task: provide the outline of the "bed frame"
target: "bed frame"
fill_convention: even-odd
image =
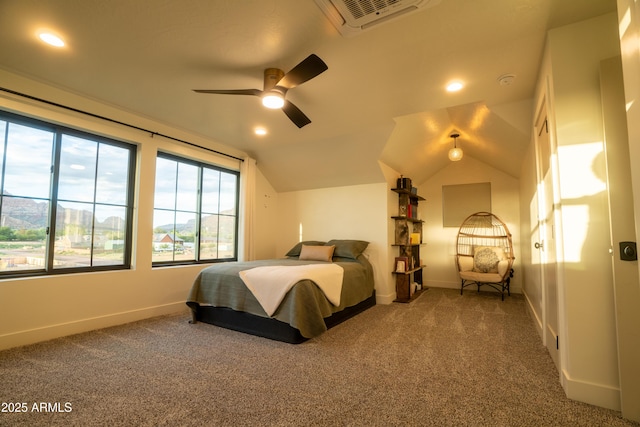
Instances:
[[[224,307],[202,306],[195,302],[186,302],[192,312],[192,319],[190,323],[201,322],[218,326],[233,330],[292,344],[299,344],[309,339],[302,336],[299,330],[274,318],[263,317],[244,312],[237,311]],[[376,304],[375,289],[371,296],[357,304],[339,311],[324,319],[327,330],[362,312]]]

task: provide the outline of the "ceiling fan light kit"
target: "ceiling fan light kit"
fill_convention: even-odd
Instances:
[[[262,100],[262,104],[266,107],[272,109],[278,109],[284,107],[284,99],[282,95],[276,92],[268,92],[263,95]]]
[[[282,70],[275,68],[267,68],[264,72],[263,90],[255,89],[225,89],[221,90],[199,89],[193,89],[198,93],[258,96],[262,98],[262,102],[265,107],[275,109],[280,108],[299,129],[312,122],[299,108],[289,101],[285,99],[287,91],[317,76],[327,70],[328,66],[315,54],[311,54],[286,74]]]

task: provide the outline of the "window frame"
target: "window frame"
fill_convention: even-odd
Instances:
[[[130,143],[47,121],[0,110],[0,120],[7,122],[5,133],[0,140],[0,144],[5,144],[8,130],[10,123],[53,133],[51,160],[51,173],[49,193],[48,197],[49,207],[47,213],[46,236],[44,265],[42,269],[24,270],[0,271],[0,280],[23,277],[29,277],[50,276],[79,273],[121,270],[128,270],[132,269],[133,249],[133,230],[138,148],[136,144]],[[62,148],[62,140],[64,135],[94,142],[99,146],[104,144],[128,150],[129,154],[126,200],[124,205],[125,211],[124,249],[122,263],[118,264],[81,266],[72,267],[54,268],[56,236],[56,221],[58,205],[58,194],[60,175],[60,160]],[[3,160],[0,164],[0,191],[4,192],[4,184],[6,165],[6,150],[2,151]],[[95,244],[94,235],[95,230],[92,226],[92,237],[90,247],[90,261],[92,265],[96,259],[94,255]],[[100,205],[111,205],[107,203],[97,203],[95,199],[91,202],[86,202],[93,206],[95,216],[95,206]],[[0,193],[0,213],[6,196]],[[29,200],[40,199],[28,197]]]
[[[239,246],[240,210],[240,172],[236,170],[230,169],[219,165],[198,160],[174,154],[169,152],[158,150],[156,157],[156,166],[158,158],[174,161],[185,164],[198,167],[197,200],[197,210],[195,213],[196,221],[194,245],[194,259],[188,260],[154,261],[152,253],[152,268],[182,265],[191,265],[230,262],[238,261]],[[204,168],[222,173],[226,173],[235,177],[235,203],[234,207],[235,213],[235,226],[233,235],[234,243],[233,257],[225,258],[211,258],[201,259],[201,252],[202,206],[203,171]],[[153,211],[155,216],[156,210],[170,211],[164,208],[156,208],[155,193],[155,182],[154,184],[154,198]],[[175,209],[172,212],[189,212]],[[223,216],[229,217],[218,212],[218,217]],[[152,236],[156,234],[154,229]]]

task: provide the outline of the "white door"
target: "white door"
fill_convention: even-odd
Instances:
[[[559,342],[558,295],[556,273],[556,266],[555,217],[552,166],[552,149],[546,111],[544,102],[536,122],[536,142],[537,162],[539,170],[538,201],[538,239],[533,250],[538,250],[541,270],[543,306],[542,314],[543,340],[558,370],[560,371]]]
[[[609,207],[611,226],[611,240],[614,292],[616,311],[616,319],[622,414],[629,419],[640,420],[640,364],[638,360],[640,353],[640,311],[637,305],[640,295],[640,284],[637,260],[623,260],[621,248],[627,246],[623,242],[636,242],[636,233],[634,219],[633,192],[631,181],[631,169],[625,109],[624,89],[622,83],[622,71],[620,58],[616,57],[602,62],[600,70],[605,138],[605,155],[607,167],[607,181],[609,188]]]

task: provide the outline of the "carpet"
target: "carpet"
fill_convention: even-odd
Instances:
[[[410,304],[378,305],[337,326],[318,337],[296,346],[203,324],[189,324],[187,315],[164,316],[0,352],[0,401],[5,409],[24,409],[24,412],[0,412],[0,426],[193,426],[203,424],[221,426],[567,426],[621,426],[638,425],[622,419],[619,413],[567,399],[560,385],[557,372],[526,311],[524,298],[515,294],[502,301],[495,293],[467,291],[462,297],[457,290],[431,288]]]

